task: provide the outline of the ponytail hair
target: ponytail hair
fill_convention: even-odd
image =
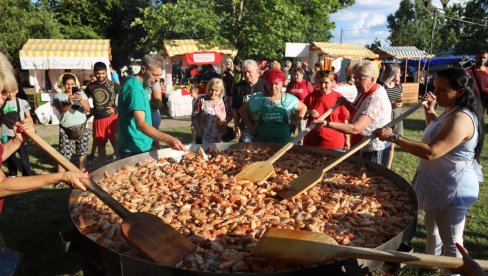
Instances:
[[[454,89],[464,89],[464,93],[456,99],[456,103],[458,106],[466,108],[473,112],[477,116],[478,126],[478,139],[477,144],[475,150],[475,160],[480,161],[480,157],[484,141],[484,131],[485,127],[484,118],[484,111],[481,104],[479,96],[476,95],[472,88],[472,80],[468,73],[464,70],[460,68],[447,68],[449,69],[441,70],[436,75],[442,77],[449,81],[449,86]]]

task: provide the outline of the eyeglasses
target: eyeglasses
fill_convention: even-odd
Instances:
[[[365,80],[372,78],[368,76],[361,76],[363,77],[355,78],[354,77],[354,81],[357,82]]]

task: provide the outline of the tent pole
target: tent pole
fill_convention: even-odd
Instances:
[[[406,83],[408,71],[407,72],[408,64],[408,58],[405,59],[404,74],[404,83]]]
[[[421,58],[419,58],[418,62],[417,79],[417,83],[419,83],[420,77],[420,72]]]

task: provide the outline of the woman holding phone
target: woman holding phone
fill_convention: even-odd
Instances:
[[[75,75],[69,73],[65,73],[60,77],[59,84],[57,84],[63,88],[63,93],[59,93],[54,96],[53,105],[61,114],[59,133],[59,150],[67,159],[71,159],[73,146],[76,146],[76,155],[79,156],[79,167],[81,171],[86,171],[86,157],[88,150],[88,143],[90,134],[90,130],[86,126],[87,118],[86,113],[90,113],[90,108],[87,95],[79,89],[79,83]],[[64,172],[65,170],[62,166],[58,166],[58,172]]]

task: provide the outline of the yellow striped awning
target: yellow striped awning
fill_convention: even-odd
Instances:
[[[228,43],[221,44],[216,46],[202,40],[192,39],[180,39],[176,40],[163,40],[163,46],[166,52],[169,57],[191,53],[203,51],[216,52],[233,56],[237,56],[237,50],[232,44]]]
[[[106,39],[82,39],[78,40],[64,39],[29,39],[23,46],[19,52],[19,56],[42,57],[85,57],[99,57],[104,56],[108,57],[110,53],[110,40]]]
[[[320,53],[330,57],[340,57],[354,59],[362,58],[377,59],[378,55],[373,52],[362,45],[356,44],[331,43],[328,42],[312,42],[310,48],[310,52]]]
[[[111,55],[110,39],[29,39],[23,46],[19,53],[22,69],[90,69],[94,62],[101,61],[108,63]]]

